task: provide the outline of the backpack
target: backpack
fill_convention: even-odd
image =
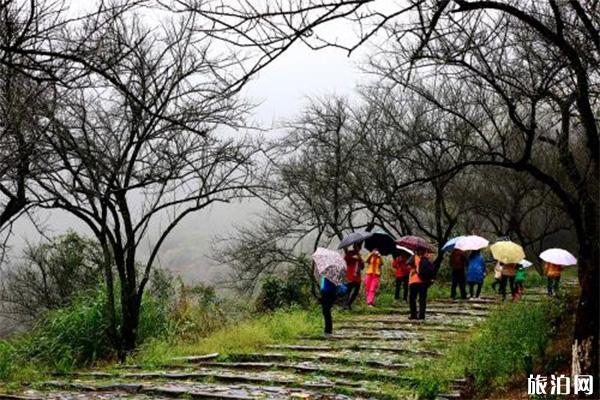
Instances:
[[[434,265],[428,260],[423,256],[420,261],[419,265],[417,269],[417,273],[420,279],[426,282],[431,281],[435,279],[437,274],[437,271]]]
[[[348,289],[347,285],[342,283],[342,284],[336,286],[336,295],[339,296],[343,295],[347,293]]]

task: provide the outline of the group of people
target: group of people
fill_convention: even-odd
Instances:
[[[427,268],[423,265],[428,263],[433,267],[430,260],[433,253],[425,249],[412,254],[407,252],[399,251],[392,264],[396,276],[395,299],[399,300],[401,288],[405,289],[403,299],[409,302],[411,311],[410,319],[424,319],[427,291],[430,281],[421,270]],[[364,281],[367,307],[374,307],[376,295],[379,286],[383,262],[383,258],[376,247],[363,259],[360,255],[361,243],[355,243],[351,249],[345,248],[344,253],[344,259],[347,265],[347,285],[348,291],[345,308],[350,310],[359,293],[362,279],[361,273],[364,269]],[[417,310],[417,298],[419,303],[419,310]]]
[[[362,242],[357,242],[350,248],[344,248],[344,260],[346,264],[346,284],[337,286],[324,277],[321,278],[321,302],[325,325],[325,334],[329,336],[332,332],[331,310],[338,296],[345,295],[344,308],[350,310],[359,295],[364,272],[365,299],[368,307],[374,307],[384,259],[376,247],[364,259],[361,255]],[[414,252],[398,250],[392,262],[395,278],[394,298],[399,301],[402,294],[403,301],[408,302],[410,312],[409,319],[424,320],[426,311],[427,291],[433,281],[436,272],[432,262],[433,252],[427,249],[421,249]],[[467,286],[469,299],[479,299],[486,273],[486,262],[480,250],[466,251],[455,249],[450,253],[451,283],[450,297],[456,301],[459,290],[461,299],[467,299]],[[507,264],[496,262],[492,287],[506,300],[508,287],[513,300],[518,300],[523,293],[526,274],[525,266],[519,263]],[[548,279],[547,291],[550,296],[557,292],[561,274],[561,266],[545,262],[544,273]]]
[[[346,277],[347,283],[341,288],[333,284],[325,277],[321,277],[321,302],[325,323],[325,334],[331,334],[332,328],[331,310],[337,296],[342,294],[346,295],[344,307],[350,311],[359,294],[364,273],[365,299],[368,307],[374,307],[376,296],[380,281],[384,259],[376,247],[363,259],[360,253],[362,246],[362,242],[354,244],[351,248],[344,248],[344,259],[346,263]],[[396,277],[395,298],[399,300],[401,289],[403,289],[403,299],[409,303],[410,311],[410,319],[425,319],[427,291],[433,279],[434,269],[431,259],[433,254],[429,249],[416,250],[413,254],[407,252],[399,251],[392,264]]]
[[[464,252],[455,248],[450,255],[451,279],[451,298],[456,300],[458,287],[462,299],[467,299],[466,285],[469,289],[469,298],[479,300],[486,272],[486,262],[480,250],[468,252]],[[525,267],[520,263],[505,264],[497,260],[494,270],[494,281],[491,287],[501,295],[504,301],[507,295],[507,285],[510,289],[512,299],[519,299],[523,292],[526,275]]]

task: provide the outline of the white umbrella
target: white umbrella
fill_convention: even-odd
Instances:
[[[314,261],[317,274],[324,276],[332,282],[337,285],[344,283],[346,279],[346,274],[347,266],[345,261],[339,253],[335,251],[320,247],[312,254],[312,260]]]
[[[538,256],[545,261],[553,264],[566,266],[573,265],[577,264],[577,259],[569,252],[563,249],[557,248],[552,248],[544,251]]]
[[[462,251],[477,250],[483,249],[489,245],[489,241],[482,237],[475,235],[471,235],[465,236],[459,238],[456,242],[454,248]]]
[[[398,245],[396,245],[396,249],[403,252],[407,253],[412,256],[413,254],[414,256],[414,251],[404,246]]]
[[[533,263],[525,259],[522,259],[518,264],[522,266],[524,268],[528,268],[532,266],[533,264]]]

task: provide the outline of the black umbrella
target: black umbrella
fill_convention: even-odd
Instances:
[[[370,251],[376,248],[378,249],[381,255],[388,255],[393,254],[396,250],[396,244],[394,238],[389,234],[383,231],[378,231],[373,233],[371,237],[367,238],[365,241],[365,248]]]

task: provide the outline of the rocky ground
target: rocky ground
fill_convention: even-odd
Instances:
[[[342,313],[334,322],[335,334],[329,338],[317,337],[303,337],[292,343],[283,343],[266,346],[261,352],[238,354],[206,354],[175,358],[168,364],[159,369],[147,370],[133,364],[104,370],[82,371],[66,375],[56,375],[54,380],[39,383],[17,395],[4,396],[11,399],[99,399],[144,398],[271,399],[305,398],[310,399],[414,399],[414,374],[410,373],[416,363],[434,359],[444,354],[460,336],[468,333],[499,304],[495,298],[484,298],[477,301],[461,301],[439,300],[429,302],[427,320],[416,322],[408,319],[406,305],[402,304],[395,308],[374,308],[370,314]],[[463,399],[467,382],[459,379],[451,383],[451,390],[439,395],[439,399]],[[528,291],[523,301],[543,301],[545,295],[541,288]]]

